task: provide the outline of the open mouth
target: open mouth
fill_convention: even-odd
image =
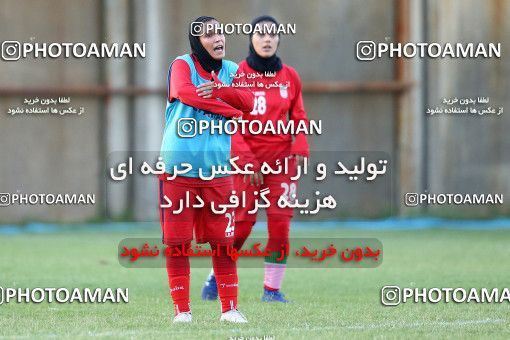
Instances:
[[[219,45],[215,47],[214,46],[214,51],[219,52],[223,52],[224,48],[223,45]]]

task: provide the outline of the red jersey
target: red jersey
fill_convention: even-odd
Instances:
[[[281,70],[277,72],[274,77],[267,77],[260,72],[253,70],[244,59],[239,65],[237,74],[241,76],[233,82],[240,86],[244,84],[255,84],[250,88],[255,96],[253,111],[243,113],[243,119],[248,121],[257,120],[261,122],[263,126],[270,120],[276,128],[278,120],[282,120],[286,123],[290,120],[294,121],[295,126],[298,126],[298,122],[303,121],[308,124],[307,118],[303,103],[300,78],[297,72],[291,67],[284,64]],[[259,134],[255,135],[247,133],[243,135],[239,131],[232,137],[232,155],[240,157],[238,164],[252,163],[257,171],[262,162],[274,163],[277,159],[282,159],[291,155],[309,156],[309,149],[306,134],[302,133],[296,135],[284,134]],[[280,84],[276,87],[270,85],[275,83]],[[252,78],[258,74],[264,76]]]

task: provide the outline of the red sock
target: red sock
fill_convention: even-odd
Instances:
[[[236,264],[227,254],[225,246],[222,246],[220,253],[213,257],[213,266],[216,277],[219,298],[220,298],[222,313],[237,308],[238,286],[238,280]]]
[[[190,279],[189,274],[188,276],[183,276],[173,277],[169,279],[170,290],[174,305],[174,309],[175,315],[182,312],[188,312],[192,309],[190,309],[189,287]]]
[[[235,235],[234,248],[238,250],[241,249],[246,240],[249,236],[251,232],[253,226],[255,222],[253,221],[236,221],[234,235]]]
[[[288,249],[290,222],[291,218],[290,216],[270,214],[268,217],[268,233],[269,235],[266,249],[271,252],[271,255],[265,257],[264,270],[264,289],[271,291],[277,291],[281,288],[286,268],[287,256],[281,256],[282,249]]]
[[[266,285],[264,285],[264,289],[268,291],[279,291],[279,289],[273,288]]]
[[[166,266],[170,291],[174,306],[175,315],[181,312],[190,312],[190,307],[189,287],[190,283],[190,267],[189,258],[185,256],[166,256]],[[190,247],[190,243],[184,246],[186,249]]]
[[[267,250],[272,252],[276,251],[280,251],[289,241],[289,235],[291,216],[279,215],[272,214],[268,216],[268,235]]]
[[[237,274],[231,274],[229,275],[216,275],[217,284],[219,297],[220,297],[222,312],[223,313],[237,308],[238,284],[238,279]]]

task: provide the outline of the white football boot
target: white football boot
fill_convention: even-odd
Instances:
[[[188,323],[192,321],[192,313],[190,312],[180,312],[182,313],[178,313],[174,318],[173,323]]]
[[[244,315],[236,309],[233,309],[221,314],[220,322],[221,321],[229,322],[234,323],[247,323],[248,321]]]

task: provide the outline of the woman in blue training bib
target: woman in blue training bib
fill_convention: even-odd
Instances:
[[[211,17],[203,16],[196,19],[190,26],[189,37],[191,53],[177,57],[170,66],[168,74],[168,92],[161,155],[165,163],[166,173],[160,176],[160,203],[165,203],[169,200],[173,203],[171,207],[159,209],[164,243],[170,247],[187,251],[195,233],[197,243],[209,242],[212,248],[221,250],[211,258],[217,280],[222,312],[220,320],[230,322],[247,322],[246,318],[237,310],[238,281],[236,263],[227,255],[226,247],[232,245],[235,225],[234,209],[230,208],[220,214],[211,209],[211,205],[228,204],[233,188],[232,177],[227,175],[214,175],[211,167],[228,166],[230,157],[231,145],[230,135],[197,130],[201,126],[207,126],[213,122],[224,124],[227,120],[237,118],[252,110],[254,98],[250,91],[230,87],[238,68],[234,62],[223,59],[225,55],[225,36],[217,30],[218,21]],[[190,272],[189,256],[182,256],[182,250],[180,256],[167,256],[166,263],[170,290],[175,312],[174,322],[192,322],[189,294]],[[201,208],[191,206],[198,202],[197,195],[203,204]],[[181,208],[178,203],[187,201],[191,204]]]

